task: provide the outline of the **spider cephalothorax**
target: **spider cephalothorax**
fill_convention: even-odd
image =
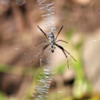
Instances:
[[[61,49],[67,59],[68,58],[67,54],[69,54],[73,58],[74,61],[76,61],[75,58],[67,51],[63,47],[58,44],[57,44],[57,42],[61,41],[61,42],[64,42],[64,43],[69,43],[63,40],[57,40],[57,38],[60,33],[63,27],[63,26],[60,28],[59,32],[57,33],[57,36],[55,37],[54,34],[51,32],[51,34],[48,35],[47,37],[46,33],[39,26],[37,26],[41,31],[44,35],[46,37],[47,41],[49,41],[49,43],[45,45],[43,48],[43,50],[42,50],[42,56],[47,47],[50,46],[52,54],[54,52],[54,46],[55,46]],[[68,63],[68,60],[67,60],[67,63]],[[69,66],[69,63],[68,66]],[[66,53],[68,53],[66,54]],[[57,41],[56,41],[57,40]]]

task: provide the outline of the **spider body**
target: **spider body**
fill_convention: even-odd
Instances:
[[[61,49],[64,54],[66,58],[68,58],[67,54],[70,55],[73,58],[74,61],[76,61],[75,58],[66,50],[63,47],[58,44],[57,44],[57,42],[64,42],[64,43],[69,43],[63,40],[57,40],[58,35],[59,35],[63,27],[63,25],[58,32],[56,37],[54,36],[53,32],[50,33],[47,37],[46,33],[39,26],[37,26],[41,31],[44,35],[46,37],[47,41],[49,41],[48,44],[44,46],[42,51],[42,56],[47,47],[50,46],[51,52],[54,53],[55,46],[58,47],[59,49]],[[67,59],[67,63],[68,63],[68,59]],[[69,64],[68,64],[68,67],[69,67]],[[57,41],[56,40],[57,40]]]
[[[55,42],[54,44],[55,38],[55,37],[52,32],[49,36],[48,34],[49,43],[51,48],[51,52],[54,53],[54,46]]]

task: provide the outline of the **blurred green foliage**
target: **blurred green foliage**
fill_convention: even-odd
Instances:
[[[12,68],[11,66],[5,65],[0,63],[0,72],[4,72],[7,73],[11,72]]]
[[[56,68],[55,66],[54,72],[56,75],[60,75],[63,74],[66,69],[66,64],[67,63],[64,62],[60,63]]]
[[[0,90],[0,100],[4,100],[5,96]]]

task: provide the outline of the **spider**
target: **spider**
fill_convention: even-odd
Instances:
[[[61,49],[67,59],[67,63],[69,68],[68,57],[67,54],[71,56],[72,59],[77,62],[76,59],[66,50],[61,46],[59,44],[57,44],[57,42],[64,42],[64,43],[69,43],[63,40],[57,40],[58,37],[60,33],[63,28],[63,26],[60,29],[57,34],[56,37],[54,36],[53,32],[51,32],[51,34],[48,35],[47,37],[46,33],[39,26],[37,26],[44,35],[46,37],[46,40],[47,40],[48,44],[45,45],[43,48],[43,50],[42,50],[42,56],[44,52],[47,49],[48,46],[50,46],[51,52],[54,53],[54,50],[55,50],[55,46],[58,47],[59,49]],[[66,53],[67,53],[67,54]]]

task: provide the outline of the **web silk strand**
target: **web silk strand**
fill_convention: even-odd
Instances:
[[[44,22],[44,27],[49,30],[45,33],[48,35],[49,34],[50,35],[52,31],[54,33],[56,29],[55,24],[54,10],[54,3],[55,5],[54,0],[51,0],[51,2],[47,2],[50,0],[37,0],[41,13],[41,17],[43,18]]]
[[[37,86],[36,84],[35,90],[33,94],[33,96],[34,100],[46,100],[48,92],[49,92],[50,84],[52,80],[52,71],[48,65],[47,66],[43,66],[43,70],[40,76],[37,76],[40,78],[36,81],[38,81]],[[52,0],[49,1],[51,2],[48,3],[49,0],[41,0],[37,0],[39,7],[39,8],[41,12],[41,17],[43,18],[44,22],[44,26],[47,30],[48,29],[46,33],[48,35],[53,34],[54,33],[56,29],[54,19],[55,21],[54,14],[54,1]]]

